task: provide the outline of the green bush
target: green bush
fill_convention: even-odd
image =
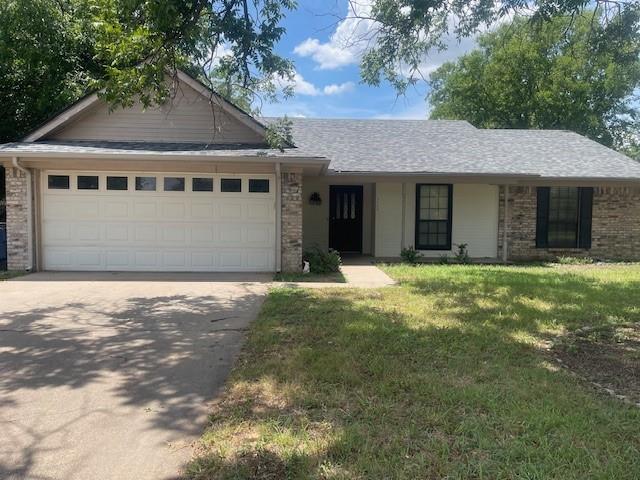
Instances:
[[[312,247],[312,248],[304,252],[303,257],[304,260],[309,262],[310,268],[310,272],[316,274],[323,274],[327,273],[338,272],[341,264],[341,258],[339,254],[336,250],[330,249],[328,251],[324,251],[318,247]]]
[[[421,255],[413,246],[408,246],[410,247],[403,248],[400,255],[404,263],[414,264],[418,263],[419,259],[420,259]]]
[[[471,259],[468,253],[468,244],[466,243],[455,244],[458,250],[455,254],[455,260],[462,264],[466,264],[471,263]]]
[[[590,257],[584,257],[562,256],[557,257],[557,263],[561,264],[570,265],[579,265],[590,264],[594,263],[594,259]]]

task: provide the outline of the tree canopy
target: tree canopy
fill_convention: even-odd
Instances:
[[[541,25],[557,17],[569,17],[574,18],[595,7],[594,13],[604,24],[629,17],[634,19],[640,10],[640,2],[636,0],[485,0],[478,1],[452,0],[371,0],[371,8],[363,8],[363,0],[349,0],[351,6],[349,18],[370,22],[371,26],[366,34],[352,40],[363,45],[363,55],[361,63],[361,75],[364,83],[378,85],[384,80],[388,81],[402,94],[410,84],[423,79],[422,65],[428,52],[446,48],[446,39],[469,37],[517,15],[526,15],[531,24]]]
[[[205,83],[248,108],[258,95],[273,99],[279,87],[294,80],[292,61],[276,54],[275,47],[285,32],[281,22],[288,11],[297,7],[295,0],[4,0],[0,4],[0,94],[3,99],[0,112],[5,120],[0,127],[0,142],[17,139],[60,109],[90,90],[98,90],[113,108],[131,105],[136,99],[147,105],[161,103],[172,95],[171,73],[178,67],[187,69]],[[417,78],[425,54],[435,48],[443,48],[443,36],[449,33],[459,37],[471,35],[507,16],[528,9],[530,22],[544,23],[561,14],[577,15],[590,5],[597,7],[602,25],[616,19],[632,18],[640,8],[638,0],[530,0],[456,0],[367,0],[367,14],[362,16],[372,27],[360,41],[364,44],[361,71],[363,82],[375,85],[388,80],[400,93]],[[286,86],[283,93],[291,95],[292,87]],[[618,32],[610,28],[608,36]],[[347,0],[356,4],[363,0]]]
[[[275,45],[284,33],[281,21],[286,11],[296,7],[294,0],[130,0],[5,0],[0,3],[0,95],[3,99],[0,112],[5,120],[0,127],[0,142],[16,140],[53,114],[90,90],[97,90],[113,108],[130,105],[138,99],[146,106],[164,102],[172,93],[171,72],[182,67],[243,108],[249,109],[254,94],[275,95],[277,78],[293,78],[292,63],[275,52]]]
[[[605,145],[626,148],[638,126],[637,98],[633,93],[640,85],[640,16],[627,17],[605,24],[589,14],[574,17],[559,17],[540,25],[531,24],[529,19],[519,17],[492,32],[481,35],[478,40],[479,48],[460,57],[457,61],[444,64],[430,76],[432,89],[429,98],[432,108],[431,117],[437,119],[464,119],[478,127],[495,128],[543,128],[568,129],[585,135]]]

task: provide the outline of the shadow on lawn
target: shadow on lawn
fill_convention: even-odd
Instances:
[[[441,278],[422,278],[406,282],[411,298],[397,297],[403,286],[382,291],[350,291],[316,292],[282,289],[271,294],[224,394],[211,417],[211,425],[203,440],[209,451],[189,465],[189,479],[343,478],[582,478],[599,474],[611,478],[633,478],[640,469],[640,445],[636,427],[640,413],[594,394],[563,373],[547,366],[536,345],[516,339],[518,332],[541,334],[550,326],[573,328],[586,323],[639,318],[640,283],[603,283],[573,275],[546,273],[479,271],[449,282]],[[427,298],[450,324],[442,324],[404,312],[394,302],[423,301]]]

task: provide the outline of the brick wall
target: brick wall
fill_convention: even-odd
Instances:
[[[6,188],[7,239],[7,266],[9,270],[25,270],[28,266],[28,234],[27,183],[26,175],[18,169],[11,167],[5,168]]]
[[[282,207],[281,211],[282,229],[281,235],[282,239],[282,263],[281,267],[283,272],[296,272],[301,271],[302,265],[302,173],[283,173],[281,178],[282,180]]]
[[[587,256],[607,260],[640,260],[640,188],[632,187],[594,187],[592,227],[592,246],[591,250],[579,249],[561,249],[553,248],[539,249],[535,247],[537,198],[535,186],[511,186],[509,190],[509,201],[508,256],[509,260],[543,260],[561,256]],[[502,258],[504,223],[504,187],[500,187],[499,229],[498,248],[499,257]]]

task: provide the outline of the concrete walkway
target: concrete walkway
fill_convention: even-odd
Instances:
[[[374,264],[366,257],[355,257],[357,258],[347,260],[341,267],[341,271],[347,281],[343,283],[323,282],[272,282],[276,286],[281,286],[305,288],[379,288],[394,285],[396,282]]]

